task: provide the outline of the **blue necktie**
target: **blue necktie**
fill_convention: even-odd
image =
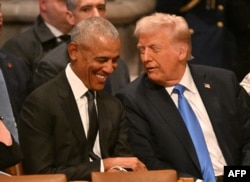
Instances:
[[[2,71],[0,68],[0,116],[3,116],[3,121],[6,127],[10,132],[14,138],[16,142],[19,142],[18,137],[18,132],[16,127],[15,118],[14,119],[12,108],[10,103],[9,96],[6,85],[5,80],[2,73]]]
[[[202,172],[204,181],[207,182],[216,182],[216,180],[213,169],[211,161],[209,154],[203,134],[203,133],[198,120],[194,112],[186,99],[183,94],[185,87],[179,84],[177,84],[174,88],[173,92],[178,94],[178,108],[181,115],[185,123],[191,137],[196,150],[197,155],[198,157]]]

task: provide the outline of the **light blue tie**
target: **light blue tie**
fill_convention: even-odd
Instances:
[[[10,132],[14,138],[16,142],[19,142],[18,137],[18,132],[16,126],[15,117],[14,119],[12,108],[10,102],[9,96],[6,85],[5,80],[2,73],[2,71],[0,68],[0,116],[3,116],[3,121],[6,127]]]
[[[183,94],[185,89],[185,87],[179,84],[177,84],[174,88],[173,92],[178,94],[178,108],[181,115],[185,123],[194,144],[199,161],[202,171],[203,176],[203,180],[206,182],[216,182],[216,180],[213,169],[211,161],[209,154],[203,134],[203,133],[198,120],[194,112],[186,99]]]

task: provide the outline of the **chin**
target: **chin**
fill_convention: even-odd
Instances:
[[[95,85],[97,86],[93,86],[92,89],[96,91],[99,91],[104,89],[104,85]]]

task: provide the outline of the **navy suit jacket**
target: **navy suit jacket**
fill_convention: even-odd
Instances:
[[[0,51],[0,67],[3,73],[9,95],[12,108],[16,121],[20,120],[19,119],[19,114],[23,102],[27,96],[31,91],[33,86],[32,85],[32,80],[31,73],[25,64],[22,60],[5,52],[1,50]]]
[[[15,119],[18,125],[19,117],[19,113],[21,109],[22,104],[24,100],[29,93],[31,89],[31,76],[30,72],[23,61],[0,50],[0,67],[2,71],[4,77],[8,92],[13,112]],[[22,157],[21,151],[19,148],[18,144],[13,140],[13,145],[8,147],[2,143],[0,143],[0,170],[4,170],[3,169],[13,165],[21,161]]]
[[[117,96],[122,102],[125,108],[129,127],[129,141],[132,146],[132,150],[146,165],[150,170],[155,169],[163,169],[172,168],[178,171],[179,176],[191,176],[197,178],[202,179],[202,175],[197,156],[187,129],[178,110],[170,96],[167,92],[164,87],[155,84],[149,80],[146,74],[143,74],[119,92]],[[239,84],[235,76],[231,71],[199,65],[190,65],[191,73],[211,121],[220,148],[228,165],[250,165],[250,106],[246,103],[250,99],[245,91]],[[208,83],[210,87],[203,85]]]
[[[27,98],[23,106],[21,114],[20,126],[19,131],[20,143],[24,156],[23,165],[25,173],[65,173],[69,180],[90,180],[91,171],[100,171],[100,160],[89,162],[87,141],[78,109],[73,93],[66,77],[65,70],[54,78],[35,90]],[[127,131],[126,122],[122,105],[119,100],[104,91],[98,91],[96,97],[98,113],[99,131],[100,145],[102,158],[121,156],[132,156],[127,140]]]

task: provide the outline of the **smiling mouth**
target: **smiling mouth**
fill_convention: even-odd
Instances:
[[[100,81],[105,82],[106,81],[108,76],[100,75],[101,74],[96,74],[96,76]]]

